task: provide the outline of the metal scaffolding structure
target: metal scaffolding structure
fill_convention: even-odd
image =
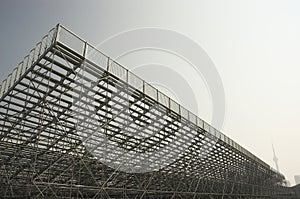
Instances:
[[[0,89],[0,192],[2,197],[13,198],[21,197],[72,198],[221,198],[287,198],[289,194],[288,188],[284,186],[284,176],[276,171],[244,148],[150,85],[61,25],[56,25],[3,82]]]

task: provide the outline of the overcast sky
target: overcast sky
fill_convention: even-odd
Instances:
[[[145,1],[44,1],[30,1],[1,0],[0,5],[0,25],[1,29],[0,46],[0,76],[1,82],[45,34],[58,23],[61,23],[86,40],[95,45],[120,32],[136,28],[155,27],[175,31],[191,39],[204,49],[214,63],[223,83],[226,103],[226,113],[224,125],[221,130],[227,135],[269,164],[274,168],[272,146],[273,141],[279,161],[280,171],[294,184],[293,176],[300,173],[299,145],[300,141],[300,91],[300,55],[300,2],[296,0],[292,1],[285,0],[279,1],[270,0],[248,1],[235,0],[179,1],[161,1],[157,0]],[[211,121],[213,107],[211,107],[208,91],[203,88],[203,100],[200,104],[199,116],[207,121]],[[125,65],[129,63],[134,64],[133,55],[119,61]],[[153,53],[153,57],[162,56],[167,60],[169,55]],[[203,85],[203,80],[199,78],[199,84]],[[146,56],[138,53],[134,56]],[[172,63],[176,63],[175,57]],[[183,92],[175,95],[183,95]],[[178,60],[177,64],[182,63]]]

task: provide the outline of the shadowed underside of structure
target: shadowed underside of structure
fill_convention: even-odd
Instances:
[[[59,24],[46,35],[0,86],[0,192],[2,197],[12,198],[18,197],[102,198],[287,198],[290,192],[283,186],[284,176],[272,169],[265,163],[232,140],[120,65]]]

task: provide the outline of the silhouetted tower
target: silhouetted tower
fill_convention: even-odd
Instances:
[[[276,168],[277,171],[280,172],[279,169],[278,163],[278,159],[275,152],[274,146],[272,143],[273,155],[273,161],[275,162]]]

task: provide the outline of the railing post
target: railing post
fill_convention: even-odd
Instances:
[[[108,58],[107,61],[107,71],[109,71],[109,67],[110,57],[106,57]]]
[[[57,41],[59,41],[59,35],[60,37],[59,31],[60,33],[61,26],[62,25],[58,24],[56,26],[56,31],[53,42],[54,43],[56,44]]]
[[[87,42],[84,42],[84,46],[83,57],[86,58],[87,50]]]

